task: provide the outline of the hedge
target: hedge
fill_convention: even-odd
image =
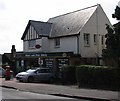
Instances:
[[[105,66],[98,66],[84,65],[80,65],[82,66],[77,66],[76,71],[76,77],[78,84],[79,87],[95,88],[100,89],[105,89],[116,90],[120,90],[120,69],[110,68],[109,68]]]
[[[65,84],[72,83],[76,83],[77,82],[76,77],[76,66],[75,66],[69,65],[71,66],[64,66],[60,69],[63,69],[61,71],[62,75],[61,73],[62,77],[63,78],[61,78],[63,83]]]

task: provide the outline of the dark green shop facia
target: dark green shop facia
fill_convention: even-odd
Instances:
[[[29,57],[27,58],[32,57],[64,57],[73,56],[74,55],[73,52],[56,52],[46,53],[32,52],[21,52],[23,53],[18,53],[16,54],[16,58],[21,58],[22,57],[26,58]]]
[[[46,53],[30,52],[24,52],[20,53],[16,53],[16,55],[15,59],[17,63],[17,67],[22,67],[26,69],[28,68],[26,67],[33,67],[31,66],[36,67],[42,66],[44,67],[53,69],[58,68],[65,65],[69,65],[70,63],[70,58],[74,56],[73,52],[58,52]]]

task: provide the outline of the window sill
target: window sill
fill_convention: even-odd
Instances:
[[[84,47],[90,47],[90,45],[86,44],[88,45],[84,45]]]
[[[55,46],[55,48],[60,48],[60,46]]]

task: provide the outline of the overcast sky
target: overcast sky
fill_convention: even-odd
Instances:
[[[23,43],[21,39],[22,36],[28,22],[30,20],[44,21],[46,22],[49,18],[53,17],[70,12],[98,4],[101,4],[102,7],[112,24],[116,23],[116,20],[112,18],[112,14],[113,14],[117,4],[118,4],[119,0],[80,0],[0,0],[0,54],[6,53],[6,52],[10,53],[12,45],[15,45],[17,51],[22,51],[23,49]]]

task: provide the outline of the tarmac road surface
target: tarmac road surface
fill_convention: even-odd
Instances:
[[[77,99],[74,99],[66,97],[62,97],[50,95],[41,94],[29,92],[21,91],[15,89],[11,89],[2,87],[3,88],[0,87],[1,90],[2,88],[2,98],[3,100],[1,101],[11,101],[12,100],[13,101],[18,100],[16,101],[20,100],[21,101],[22,100],[27,101],[25,100],[31,101],[35,101],[39,99],[40,101],[44,101],[44,100],[48,99],[48,101],[51,99],[51,101],[53,100],[54,101],[54,100],[57,101],[55,100],[60,101],[69,101],[67,100],[72,101],[78,101]],[[80,100],[79,98],[79,101],[86,101],[87,100]],[[29,99],[31,100],[28,100]]]

